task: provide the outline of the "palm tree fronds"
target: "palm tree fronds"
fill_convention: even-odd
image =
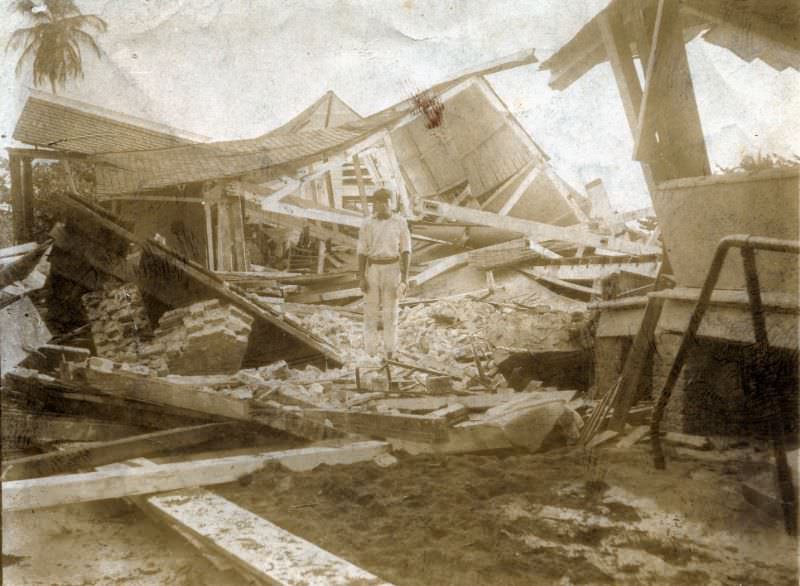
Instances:
[[[98,57],[102,57],[102,51],[94,37],[83,29],[88,28],[104,33],[107,29],[107,23],[95,14],[82,15],[73,0],[45,0],[38,4],[30,0],[18,0],[12,4],[14,9],[30,17],[35,22],[34,26],[16,30],[9,39],[6,50],[24,47],[16,66],[17,75],[21,72],[23,65],[30,56],[34,55],[32,71],[34,85],[38,86],[49,82],[55,94],[57,86],[64,86],[70,78],[83,78],[82,45],[86,45],[94,51]]]

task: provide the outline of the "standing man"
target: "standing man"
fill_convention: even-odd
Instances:
[[[357,249],[359,265],[360,286],[366,297],[364,316],[364,347],[370,355],[380,354],[379,346],[378,325],[382,323],[383,337],[383,348],[386,358],[391,361],[396,344],[396,329],[398,317],[398,302],[407,287],[410,262],[411,240],[407,222],[403,217],[393,214],[390,207],[391,193],[385,189],[379,189],[372,194],[374,215],[365,219],[360,231]]]

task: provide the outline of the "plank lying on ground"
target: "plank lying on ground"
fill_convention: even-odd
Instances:
[[[221,437],[233,430],[234,422],[228,422],[180,428],[133,436],[111,441],[85,448],[71,448],[58,452],[47,453],[8,461],[3,464],[2,480],[14,480],[39,477],[73,471],[79,468],[89,468],[137,457],[153,454],[164,450],[200,444],[217,437]]]
[[[401,415],[351,411],[332,409],[304,409],[303,416],[322,423],[327,420],[337,429],[346,433],[363,434],[371,437],[390,438],[401,438],[415,441],[435,443],[447,440],[449,424],[446,418],[422,416],[418,415]]]
[[[55,379],[51,376],[28,369],[23,369],[18,367],[5,375],[3,383],[4,390],[22,396],[33,404],[38,413],[46,409],[70,415],[90,416],[120,424],[139,425],[154,429],[170,429],[202,424],[222,419],[220,417],[163,405],[156,405],[112,396],[102,391],[90,388],[85,383],[80,385]]]
[[[107,441],[142,433],[142,428],[134,426],[102,421],[84,417],[71,417],[35,414],[11,413],[4,409],[2,420],[2,442],[7,445],[30,445],[34,443],[40,443],[56,441]]]
[[[82,371],[88,384],[112,395],[154,404],[165,405],[203,413],[235,419],[249,420],[249,402],[245,400],[229,397],[199,385],[178,383],[164,378],[141,375],[130,372],[118,371],[108,372],[92,366],[99,361],[91,359]]]
[[[226,558],[238,565],[243,565],[253,574],[270,583],[292,585],[347,585],[351,584],[376,585],[389,583],[244,509],[222,497],[205,490],[200,489],[167,495],[158,495],[147,498],[149,504]]]
[[[341,447],[316,447],[246,456],[232,456],[215,459],[160,465],[128,471],[107,471],[57,476],[38,479],[17,480],[2,483],[3,510],[21,510],[176,490],[231,482],[260,470],[270,462],[278,462],[295,471],[310,470],[321,464],[347,464],[371,459],[387,450],[388,444],[381,442],[360,442]]]
[[[153,522],[163,524],[175,532],[197,549],[199,553],[209,561],[220,574],[213,576],[207,574],[204,576],[207,583],[235,583],[242,580],[250,584],[260,584],[262,581],[240,569],[234,566],[199,539],[171,518],[163,514],[147,501],[147,496],[133,496],[123,498],[126,502],[138,508]],[[146,466],[155,466],[153,462],[144,458],[139,458],[120,463],[116,463],[98,467],[96,471],[126,471],[131,468]],[[169,494],[183,494],[177,491]]]
[[[426,412],[435,410],[449,405],[458,404],[463,405],[472,411],[482,411],[513,400],[517,400],[534,398],[571,400],[578,391],[537,391],[533,392],[521,393],[493,394],[487,393],[472,395],[431,396],[416,398],[397,398],[381,399],[375,402],[376,406],[401,410]]]

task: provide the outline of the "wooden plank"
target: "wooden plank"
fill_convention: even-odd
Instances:
[[[329,421],[335,428],[346,433],[363,434],[371,437],[408,439],[414,441],[435,443],[447,440],[449,423],[445,418],[403,414],[388,414],[369,412],[361,412],[332,409],[306,409],[302,412],[304,417],[321,422]]]
[[[17,480],[2,483],[3,511],[21,510],[153,493],[226,483],[256,472],[271,462],[276,462],[296,471],[310,470],[321,464],[347,464],[371,459],[387,450],[388,444],[381,442],[361,442],[339,447],[317,447],[245,456],[230,456],[221,458],[159,465],[125,471],[107,470],[98,472],[64,475],[37,479]]]
[[[629,44],[626,38],[619,14],[610,15],[608,11],[603,11],[598,16],[597,21],[606,51],[623,105],[628,124],[634,139],[638,128],[639,113],[641,108],[642,90]],[[657,187],[649,162],[641,162],[642,171],[651,197],[655,194]]]
[[[206,231],[206,250],[207,258],[206,267],[210,270],[216,270],[214,248],[214,237],[211,210],[211,204],[207,202],[203,202],[203,206]]]
[[[237,565],[245,566],[248,574],[256,576],[270,584],[319,586],[360,584],[367,585],[382,585],[389,584],[374,575],[338,557],[209,491],[200,489],[169,495],[157,495],[146,499],[149,504],[228,560]]]
[[[10,413],[4,409],[2,420],[2,440],[4,444],[20,444],[29,445],[33,443],[44,443],[56,441],[109,441],[142,433],[141,427],[97,420],[85,417],[57,416],[38,414],[34,415],[23,412]]]
[[[518,268],[517,271],[536,280],[551,284],[574,292],[582,295],[595,296],[599,296],[602,292],[598,289],[583,286],[556,278],[545,275],[537,270],[539,267],[532,269],[524,269]]]
[[[651,278],[656,277],[660,263],[656,261],[644,263],[627,263],[594,265],[590,264],[576,265],[563,265],[539,266],[528,269],[538,275],[563,280],[596,280],[615,273],[624,272]]]
[[[649,425],[642,425],[635,428],[627,435],[618,442],[616,447],[626,449],[630,448],[649,434],[650,430]]]
[[[226,396],[209,388],[195,384],[186,384],[172,381],[165,378],[145,376],[129,372],[119,371],[109,371],[91,366],[95,359],[88,361],[88,366],[81,371],[89,385],[115,396],[158,405],[165,405],[206,414],[241,420],[250,420],[249,401]]]
[[[610,430],[623,431],[627,415],[639,395],[640,385],[647,359],[652,350],[655,330],[661,315],[664,300],[660,298],[649,298],[644,313],[640,327],[634,339],[620,377],[620,387],[619,392],[613,405],[613,414],[609,426]]]
[[[186,427],[149,433],[101,443],[90,447],[74,448],[11,460],[3,463],[2,477],[4,481],[38,477],[69,472],[82,468],[89,468],[106,464],[149,455],[171,449],[195,445],[223,436],[233,431],[234,422]]]
[[[624,239],[594,234],[581,227],[563,227],[507,216],[501,216],[492,213],[449,204],[433,200],[424,200],[424,212],[449,219],[487,226],[519,233],[528,236],[537,242],[552,240],[569,242],[584,246],[589,246],[634,254],[657,253],[658,249],[629,241]]]
[[[710,167],[680,21],[678,0],[659,0],[650,52],[645,77],[646,82],[638,119],[634,150],[634,160],[651,160],[657,157],[663,157],[665,164],[665,177],[658,177],[659,181],[674,178],[710,175]],[[655,144],[655,130],[659,130],[659,143]]]
[[[362,214],[364,217],[368,217],[370,214],[367,198],[365,185],[362,173],[360,160],[358,154],[354,154],[352,160],[359,194]]]
[[[470,395],[429,396],[416,398],[393,398],[376,400],[375,405],[379,407],[411,411],[433,411],[449,405],[460,404],[475,412],[484,411],[490,408],[513,401],[517,401],[537,399],[548,400],[552,399],[571,400],[577,391],[536,391],[534,392],[508,393],[485,393]]]
[[[18,258],[29,252],[30,252],[38,248],[38,243],[34,242],[29,242],[0,249],[0,258],[5,263],[10,258]]]
[[[606,430],[596,435],[586,444],[585,449],[592,449],[597,447],[613,439],[619,435],[619,432],[612,430]]]
[[[391,133],[387,132],[384,136],[384,146],[391,169],[394,181],[398,194],[402,208],[401,213],[405,215],[413,213],[413,211],[406,185],[391,137]]]
[[[467,264],[469,257],[469,251],[446,257],[435,261],[422,272],[409,279],[409,285],[412,287],[417,287],[438,276],[444,273]]]

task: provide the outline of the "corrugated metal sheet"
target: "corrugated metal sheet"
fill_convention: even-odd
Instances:
[[[26,144],[88,154],[124,151],[165,148],[195,142],[189,138],[179,136],[180,130],[173,133],[158,129],[157,125],[110,113],[100,113],[89,111],[89,106],[83,109],[79,103],[38,93],[28,98],[13,133],[13,139]]]

